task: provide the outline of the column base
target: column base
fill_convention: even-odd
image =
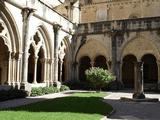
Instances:
[[[145,99],[145,96],[143,92],[141,93],[134,93],[132,97],[134,99]]]
[[[124,102],[159,102],[159,99],[157,98],[147,98],[141,99],[131,98],[121,97],[120,100]]]
[[[61,82],[57,81],[58,82],[54,82],[53,85],[54,86],[58,88],[59,90],[61,87]]]
[[[18,82],[15,83],[15,88],[18,89],[20,89],[20,83]]]
[[[21,83],[20,85],[20,89],[21,89],[28,92],[28,95],[30,95],[31,91],[31,85],[28,83]]]

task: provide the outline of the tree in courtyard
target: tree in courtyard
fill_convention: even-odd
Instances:
[[[97,67],[93,67],[91,68],[86,70],[85,72],[87,80],[93,85],[96,90],[101,90],[101,88],[102,88],[108,84],[112,81],[115,80],[115,76],[110,72],[107,70],[102,69],[102,68]]]

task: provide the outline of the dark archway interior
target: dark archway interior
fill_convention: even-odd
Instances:
[[[93,66],[98,67],[105,69],[108,69],[106,62],[107,62],[105,57],[100,55],[101,56],[96,57],[95,60],[95,65]]]
[[[134,63],[138,61],[137,60],[135,56],[131,55],[128,55],[123,58],[122,75],[122,80],[124,84],[125,88],[134,88],[135,73],[134,68]]]
[[[43,60],[44,56],[44,51],[41,46],[39,53],[38,54],[37,68],[37,83],[42,83],[43,81],[43,75],[42,77],[43,73],[43,64],[44,64],[42,60]]]
[[[67,69],[66,62],[66,57],[64,57],[62,68],[62,81],[63,83],[66,79],[66,67]]]
[[[29,54],[28,65],[28,81],[29,83],[33,83],[34,75],[34,61],[35,63],[34,58],[34,50],[32,45],[31,44],[29,51],[30,56]]]
[[[1,62],[0,67],[0,84],[3,84],[7,82],[7,76],[8,72],[7,74],[8,65],[6,68],[6,61],[8,61],[8,56],[9,52],[8,51],[8,47],[4,44],[4,40],[1,36],[0,39],[0,64]]]
[[[85,71],[91,67],[90,60],[91,59],[87,56],[85,56],[80,59],[79,70],[79,77],[80,81],[86,81],[86,78]]]
[[[156,61],[156,59],[153,55],[149,54],[148,54],[144,56],[143,55],[142,62],[144,63],[143,68],[144,82],[145,83],[157,83],[158,81],[158,69]]]

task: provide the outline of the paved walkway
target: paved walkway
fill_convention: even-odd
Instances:
[[[115,113],[109,118],[106,120],[160,120],[160,102],[129,102],[119,101],[120,97],[126,97],[130,98],[132,97],[132,93],[122,92],[113,92],[109,95],[105,97],[107,103],[111,104],[115,110]],[[144,94],[149,98],[159,98],[160,101],[160,94]]]

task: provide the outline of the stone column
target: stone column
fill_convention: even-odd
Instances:
[[[8,55],[8,70],[7,74],[8,75],[7,78],[8,76],[7,80],[8,78],[7,83],[9,85],[11,85],[11,52],[9,52]]]
[[[114,75],[117,75],[117,44],[116,35],[116,31],[112,31],[111,35],[112,47],[112,71]]]
[[[160,61],[158,60],[157,59],[157,63],[158,73],[158,84],[157,82],[158,86],[158,90],[160,90]]]
[[[63,60],[60,60],[60,81],[62,84],[62,72]]]
[[[44,58],[40,59],[40,60],[42,67],[41,77],[44,83],[46,83],[45,79],[46,81],[46,65],[45,58]]]
[[[50,83],[50,71],[49,73],[50,69],[49,71],[50,66],[49,61],[50,60],[46,59],[46,80],[49,87]]]
[[[44,81],[47,85],[48,87],[48,83],[46,82],[48,82],[46,77],[47,75],[46,76],[47,70],[47,59],[45,58],[43,59],[44,71],[44,76],[43,77]]]
[[[54,82],[57,83],[58,81],[58,46],[59,36],[59,32],[61,28],[61,26],[57,24],[55,24],[54,26],[53,24],[54,34]]]
[[[135,78],[134,83],[135,85],[134,86],[135,88],[133,96],[134,99],[144,99],[145,97],[143,89],[143,62],[136,62],[138,63],[134,63]]]
[[[12,51],[11,56],[12,65],[11,63],[12,67],[11,72],[12,72],[11,76],[12,74],[11,79],[11,85],[14,86],[15,86],[16,79],[14,78],[16,77],[15,74],[15,69],[16,71],[15,66],[15,52],[13,52]]]
[[[28,57],[29,41],[29,23],[31,15],[33,14],[35,10],[30,8],[26,8],[28,7],[22,9],[23,25],[23,29],[22,33],[23,33],[22,37],[23,43],[23,48],[22,63],[23,66],[22,71],[22,76],[21,74],[22,78],[22,82],[21,85],[22,87],[20,88],[28,90],[31,88],[28,87],[27,89],[26,83],[27,85],[27,81],[28,65]]]
[[[121,60],[120,65],[120,81],[123,85],[122,76],[122,70],[123,62]]]
[[[91,67],[94,67],[95,62],[93,61],[95,60],[91,60],[90,65],[91,63]]]
[[[20,60],[22,56],[22,53],[18,53],[20,52],[16,53],[15,57],[16,61],[16,69],[17,67],[16,72],[16,85],[19,89],[20,83]]]
[[[53,78],[53,63],[54,63],[53,59],[50,59],[49,62],[50,68],[49,66],[50,71],[49,69],[50,73],[50,85],[53,85],[53,81],[54,83]]]
[[[37,66],[38,56],[35,56],[34,59],[34,76],[33,83],[36,84],[37,82]]]

